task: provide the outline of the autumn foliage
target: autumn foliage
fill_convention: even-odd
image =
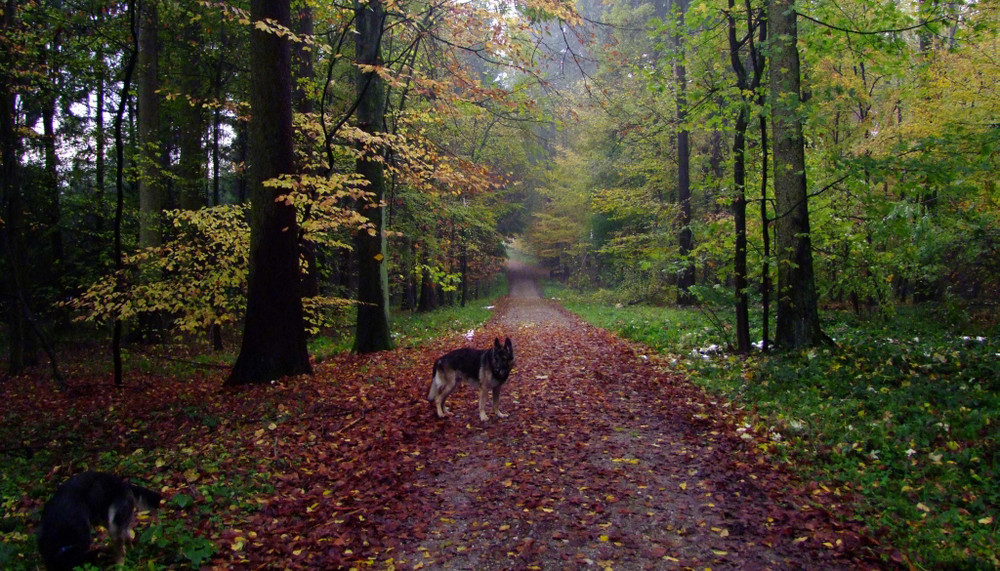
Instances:
[[[705,395],[663,360],[604,331],[587,326],[558,306],[533,296],[533,286],[514,281],[514,296],[501,299],[493,318],[468,340],[461,336],[445,337],[415,348],[361,356],[345,354],[315,365],[315,375],[236,391],[218,389],[224,371],[200,367],[191,375],[143,376],[120,393],[79,369],[67,393],[47,393],[38,381],[20,381],[9,390],[4,425],[17,427],[10,440],[38,453],[35,488],[12,496],[10,516],[28,522],[57,481],[87,466],[125,471],[166,493],[168,508],[141,525],[144,539],[131,556],[170,565],[194,561],[224,568],[338,568],[374,563],[377,567],[550,568],[596,563],[617,568],[723,567],[866,568],[891,558],[891,550],[850,520],[851,489],[801,481],[768,459],[769,436],[748,429],[733,406]],[[451,398],[452,418],[438,421],[425,399],[432,361],[444,351],[467,344],[480,346],[504,334],[513,338],[517,363],[500,403],[511,417],[479,423],[473,391],[463,386]],[[34,556],[27,540],[17,561],[29,566]],[[59,451],[85,449],[68,459]]]

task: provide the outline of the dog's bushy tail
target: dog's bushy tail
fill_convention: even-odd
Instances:
[[[428,402],[433,402],[440,392],[441,388],[441,384],[437,382],[438,367],[439,363],[435,361],[432,371],[432,378],[427,398]]]

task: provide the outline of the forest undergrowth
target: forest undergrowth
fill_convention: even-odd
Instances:
[[[843,485],[863,497],[862,516],[869,527],[901,549],[916,568],[982,569],[1000,567],[1000,437],[996,419],[1000,417],[1000,326],[990,312],[948,308],[901,307],[893,317],[862,319],[844,311],[824,311],[824,328],[836,344],[789,353],[755,352],[743,360],[727,348],[726,309],[678,309],[594,302],[596,296],[579,294],[550,284],[546,291],[589,322],[657,349],[709,392],[728,398],[749,414],[747,429],[767,430],[771,438],[763,446],[807,477]],[[759,315],[754,337],[760,339]]]
[[[199,348],[176,345],[130,355],[131,373],[123,390],[112,387],[101,347],[86,346],[64,364],[70,389],[60,392],[42,370],[6,382],[1,432],[6,467],[1,476],[0,564],[6,569],[34,569],[39,564],[33,536],[42,506],[61,480],[86,468],[116,472],[164,493],[166,505],[138,523],[138,544],[129,551],[126,568],[422,568],[543,569],[597,565],[603,568],[873,568],[900,565],[904,555],[853,517],[856,493],[849,487],[800,478],[773,462],[769,432],[742,425],[744,414],[689,382],[673,363],[647,354],[647,349],[585,324],[538,296],[520,304],[502,298],[489,322],[481,326],[453,320],[445,333],[397,350],[368,355],[337,354],[315,363],[315,374],[237,390],[221,388],[231,354],[207,358]],[[483,345],[497,335],[515,337],[515,376],[502,401],[510,417],[479,424],[468,388],[455,393],[452,419],[436,420],[424,396],[433,359],[457,345]]]

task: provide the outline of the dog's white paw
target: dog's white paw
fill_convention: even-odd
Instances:
[[[509,415],[508,413],[500,412],[501,411],[496,411],[495,414],[497,417],[504,418],[508,417]]]

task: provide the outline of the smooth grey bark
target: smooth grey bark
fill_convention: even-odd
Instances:
[[[388,284],[384,209],[381,204],[386,192],[386,184],[382,162],[374,154],[381,151],[369,147],[362,149],[362,156],[356,162],[356,171],[370,183],[365,189],[372,194],[371,198],[359,205],[361,212],[371,223],[373,231],[358,231],[355,236],[355,250],[358,262],[358,303],[355,340],[353,350],[359,354],[391,349],[392,345],[388,320]],[[356,63],[360,66],[381,66],[381,42],[386,16],[385,9],[380,0],[371,0],[365,3],[355,2],[356,42]],[[382,78],[374,71],[359,71],[357,118],[358,126],[367,133],[375,134],[385,132],[385,88]]]

